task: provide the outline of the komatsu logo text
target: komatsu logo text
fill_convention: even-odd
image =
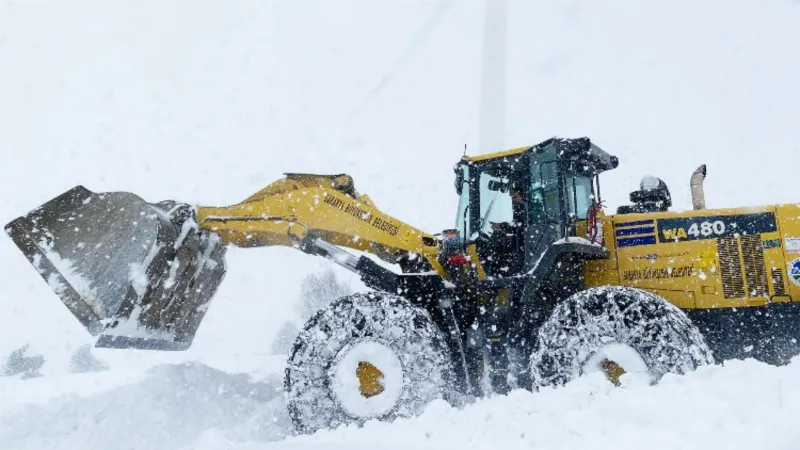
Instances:
[[[694,266],[683,266],[679,267],[673,268],[666,267],[629,270],[623,270],[623,280],[627,281],[640,280],[666,279],[671,278],[681,278],[693,275],[694,271]]]
[[[326,195],[324,201],[325,203],[334,207],[364,222],[368,223],[374,227],[393,236],[397,235],[399,231],[399,227],[385,219],[382,219],[363,209],[351,203],[343,201],[343,200],[333,195]]]

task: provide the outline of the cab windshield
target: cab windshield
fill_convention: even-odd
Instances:
[[[460,166],[460,195],[457,212],[456,227],[462,240],[474,239],[478,233],[490,235],[504,224],[524,226],[529,224],[547,226],[565,223],[568,215],[574,219],[586,219],[594,198],[592,174],[572,173],[570,169],[563,169],[553,146],[542,149],[529,157]],[[471,180],[476,186],[470,185]]]
[[[593,202],[593,179],[587,176],[572,175],[567,177],[567,192],[570,212],[576,219],[587,219],[589,210]]]
[[[489,235],[503,224],[520,226],[526,224],[525,216],[524,197],[527,189],[520,174],[512,172],[508,166],[497,164],[489,164],[481,166],[462,166],[463,176],[461,191],[457,212],[456,226],[462,239],[474,238],[477,232]],[[477,179],[477,189],[471,188],[469,184],[469,179]],[[477,205],[474,204],[473,196],[477,193]],[[477,177],[468,170],[478,171]]]

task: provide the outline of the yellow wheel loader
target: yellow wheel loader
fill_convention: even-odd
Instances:
[[[562,384],[584,374],[599,372],[618,385],[628,377],[642,377],[652,383],[668,372],[683,373],[721,359],[752,357],[780,365],[799,352],[800,280],[800,205],[759,206],[736,209],[705,209],[702,188],[705,166],[691,176],[694,210],[672,212],[670,192],[661,180],[647,176],[614,215],[602,211],[599,175],[618,166],[618,161],[586,138],[552,139],[536,145],[462,159],[455,166],[455,189],[459,197],[455,228],[429,234],[381,212],[371,198],[357,191],[350,176],[291,173],[239,203],[223,207],[194,206],[172,202],[149,203],[130,193],[95,193],[78,186],[6,225],[8,234],[67,307],[97,339],[97,347],[180,350],[188,348],[223,276],[225,246],[251,247],[283,245],[326,258],[360,275],[371,291],[339,299],[314,315],[300,332],[287,363],[285,383],[289,413],[301,433],[341,424],[414,415],[436,398],[456,403],[481,395]],[[370,254],[355,256],[347,248]]]

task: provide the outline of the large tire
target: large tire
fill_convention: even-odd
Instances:
[[[289,413],[298,432],[305,433],[350,423],[361,424],[370,419],[388,420],[416,415],[429,403],[435,399],[449,399],[449,390],[454,383],[449,352],[443,336],[426,311],[399,297],[386,294],[369,293],[352,295],[337,300],[311,318],[297,338],[287,365],[285,383]],[[366,397],[356,374],[364,360],[381,370],[381,392]]]
[[[653,384],[666,373],[684,373],[714,362],[712,354],[699,331],[681,310],[660,297],[639,289],[625,287],[605,286],[582,291],[561,302],[539,330],[536,346],[531,358],[531,376],[534,388],[551,385],[562,385],[590,371],[599,370],[600,361],[614,360],[613,353],[633,367],[643,362],[641,367],[627,368],[620,364],[625,371],[643,371]]]

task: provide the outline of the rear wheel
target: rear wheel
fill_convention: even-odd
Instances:
[[[577,293],[557,306],[552,315],[539,330],[536,348],[531,359],[531,375],[534,387],[563,384],[585,374],[600,371],[613,383],[619,385],[621,377],[627,373],[635,373],[654,384],[666,373],[685,373],[703,365],[713,363],[713,357],[701,334],[682,311],[662,298],[635,288],[604,286],[590,289]]]
[[[362,423],[371,419],[389,420],[399,417],[416,415],[435,398],[448,398],[448,388],[453,385],[449,353],[442,335],[426,311],[399,297],[386,294],[368,293],[349,296],[337,300],[310,319],[296,341],[287,366],[285,380],[290,417],[299,432],[311,432],[348,423]]]

